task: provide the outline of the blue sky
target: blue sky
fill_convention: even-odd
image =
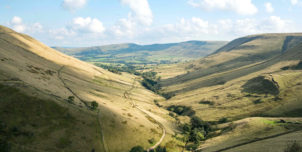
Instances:
[[[137,43],[141,44],[162,43],[177,42],[191,40],[229,40],[246,35],[262,33],[302,32],[302,22],[301,18],[302,10],[302,0],[0,0],[0,24],[14,29],[19,32],[28,34],[50,46],[90,46],[119,43]]]

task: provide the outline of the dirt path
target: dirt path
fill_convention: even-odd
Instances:
[[[132,99],[130,95],[131,95],[131,92],[134,88],[135,90],[135,82],[137,82],[137,78],[135,78],[133,84],[132,82],[132,86],[128,91],[127,89],[124,93],[124,97],[129,100],[130,100],[130,105],[131,103],[132,107],[137,109],[154,120],[159,126],[161,129],[162,127],[162,135],[160,139],[156,144],[151,147],[147,149],[147,152],[149,152],[151,150],[155,149],[161,144],[164,139],[166,135],[166,130],[163,124],[158,121],[151,115],[145,110],[141,108],[137,105],[136,104],[133,99]]]
[[[274,135],[261,138],[257,138],[251,141],[246,142],[235,145],[228,147],[218,150],[212,152],[221,152],[236,148],[242,146],[246,145],[260,141],[269,139],[274,138],[288,134],[296,132],[301,131],[302,129],[298,129],[294,130],[278,134]],[[194,151],[199,152],[203,151],[203,149],[201,148]]]
[[[84,104],[86,108],[90,108],[89,107],[86,101],[80,98],[72,89],[68,87],[61,75],[61,73],[65,66],[63,66],[57,71],[58,73],[58,77],[66,89],[70,91],[71,94],[77,98]],[[98,109],[97,116],[97,121],[100,129],[100,133],[101,135],[103,148],[105,152],[110,152],[107,143],[106,145],[104,134],[102,130],[102,125],[100,119],[100,114]]]
[[[74,96],[80,100],[86,107],[90,107],[87,105],[87,102],[80,98],[73,90],[68,87],[61,75],[61,71],[63,70],[65,66],[62,66],[58,71],[58,77],[61,81],[66,89],[70,91],[71,95],[72,93],[73,95]]]

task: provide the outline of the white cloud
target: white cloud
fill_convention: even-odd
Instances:
[[[145,25],[151,25],[153,21],[153,17],[152,12],[149,6],[149,4],[147,0],[121,0],[122,4],[128,5],[132,11],[132,12],[130,15],[133,18],[137,20],[141,23]],[[134,15],[132,14],[133,13],[134,13]]]
[[[241,15],[252,15],[257,13],[258,11],[257,7],[252,3],[252,0],[188,0],[188,3],[194,7],[198,7],[203,9],[206,10],[217,10],[232,11],[237,13]]]
[[[73,11],[77,9],[81,8],[86,4],[87,0],[64,0],[62,4],[63,8],[67,9],[68,10]]]
[[[295,30],[294,24],[292,21],[288,20],[281,19],[280,17],[276,16],[270,16],[270,17],[262,19],[257,19],[249,18],[232,21],[233,20],[222,20],[218,22],[219,30],[220,33],[226,33],[226,35],[243,36],[251,34],[266,33],[290,32],[292,32],[296,31]]]
[[[95,18],[91,18],[89,17],[85,18],[81,17],[78,17],[73,19],[72,27],[75,31],[93,33],[103,33],[105,31],[105,27],[104,27],[102,22],[99,20]]]
[[[20,32],[25,32],[26,28],[25,24],[23,24],[22,20],[23,19],[17,16],[14,16],[10,22],[10,25],[15,31]]]
[[[48,31],[52,39],[53,38],[57,40],[62,40],[66,38],[67,37],[69,37],[71,39],[76,36],[76,32],[73,31],[73,30],[65,28],[60,28],[56,29],[51,29]]]
[[[293,5],[297,5],[299,1],[297,0],[291,0],[291,4]]]
[[[135,21],[134,22],[131,18],[129,19],[124,18],[122,19],[121,19],[113,26],[111,30],[115,36],[120,37],[129,36],[127,37],[132,37],[136,34],[137,34],[138,31],[136,30],[138,29],[137,26],[138,26]]]
[[[23,19],[21,17],[15,16],[11,19],[11,20],[8,25],[14,30],[21,33],[26,33],[30,34],[39,33],[43,32],[43,26],[39,23],[38,22],[31,24],[27,24],[23,23]]]
[[[265,2],[265,7],[267,12],[270,13],[274,12],[274,9],[271,3],[267,2],[266,4]]]
[[[22,18],[18,17],[19,16],[14,16],[11,21],[12,24],[22,24]]]

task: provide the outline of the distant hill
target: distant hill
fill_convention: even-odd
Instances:
[[[131,44],[117,44],[101,46],[80,48],[72,48],[52,47],[55,49],[60,51],[64,53],[75,57],[85,61],[94,62],[119,63],[132,63],[145,64],[166,63],[170,63],[182,61],[195,59],[206,56],[212,53],[219,48],[228,43],[224,41],[186,41],[188,42],[175,43],[161,44],[143,45]]]
[[[171,81],[171,84],[181,83],[202,77],[220,72],[226,71],[244,66],[255,63],[267,60],[280,55],[302,42],[302,33],[287,33],[282,34],[268,34],[254,35],[240,38],[233,40],[210,55],[204,58],[197,60],[185,63],[181,63],[176,65],[170,65],[175,67],[170,69],[177,69],[177,72],[169,71],[168,77],[166,76],[164,71],[168,71],[165,68],[160,68],[156,71],[161,72],[162,70],[162,78],[164,79],[162,85],[167,86]]]

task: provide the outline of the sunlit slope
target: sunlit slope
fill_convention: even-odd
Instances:
[[[183,105],[192,107],[196,112],[197,115],[206,120],[216,121],[222,118],[235,119],[239,119],[251,116],[301,116],[302,85],[302,68],[300,67],[302,63],[302,42],[295,47],[288,50],[281,55],[265,62],[261,62],[229,71],[208,76],[199,80],[204,81],[205,86],[177,94],[176,96],[164,103],[166,106],[173,105]],[[206,83],[215,83],[211,80],[221,81],[226,80],[224,83],[212,85]],[[241,75],[238,78],[237,75]]]
[[[178,72],[179,75],[171,78],[171,75],[165,73],[170,73],[167,67],[162,67],[162,68],[166,70],[161,70],[161,66],[159,69],[154,70],[160,72],[159,74],[163,78],[161,82],[165,92],[175,92],[175,93],[188,91],[203,87],[205,87],[222,84],[226,82],[243,76],[247,74],[261,70],[271,65],[268,64],[262,64],[271,60],[285,52],[289,49],[294,47],[302,41],[302,34],[266,34],[262,35],[255,35],[237,39],[229,43],[214,53],[214,54],[196,61],[177,65]],[[211,77],[214,75],[223,75],[230,72],[234,73],[222,79],[219,77]],[[165,75],[169,75],[170,78],[165,79]],[[255,66],[261,63],[261,66]],[[232,72],[236,70],[239,72]],[[243,67],[249,67],[248,69]],[[244,69],[239,71],[238,69]],[[172,67],[176,65],[171,65]]]
[[[12,120],[2,119],[6,123],[21,129],[27,129],[34,133],[31,142],[24,143],[27,138],[22,136],[16,140],[14,138],[7,140],[13,145],[22,145],[26,148],[37,148],[41,151],[59,151],[63,150],[72,151],[90,151],[94,149],[97,151],[128,151],[132,146],[141,145],[146,148],[150,147],[148,140],[154,138],[156,142],[162,136],[162,129],[146,115],[132,106],[132,102],[156,115],[159,121],[166,126],[168,134],[173,133],[174,126],[171,122],[167,112],[155,106],[153,102],[154,99],[161,99],[161,97],[147,90],[140,85],[139,79],[131,75],[124,74],[120,75],[114,74],[102,69],[63,54],[48,47],[36,40],[26,35],[20,34],[2,26],[0,26],[0,81],[4,88],[8,87],[12,89],[11,94],[20,90],[21,96],[25,96],[29,99],[38,99],[41,105],[26,105],[33,103],[31,102],[14,99],[14,96],[9,97],[1,92],[3,97],[10,99],[0,103],[1,107],[5,107],[4,102],[10,101],[15,104],[20,105],[25,104],[24,108],[30,108],[33,106],[38,106],[42,111],[47,110],[58,113],[53,118],[50,113],[49,123],[60,124],[61,114],[67,114],[74,119],[65,122],[67,126],[79,126],[76,131],[61,127],[60,125],[55,125],[47,130],[48,141],[43,140],[39,126],[31,128],[27,128],[27,120],[19,115],[31,110],[19,108],[19,112],[12,110],[7,112],[6,115],[16,118],[20,118],[19,122],[9,122]],[[88,110],[93,100],[99,103],[99,108],[100,112]],[[34,118],[37,123],[44,120],[44,116]],[[67,99],[71,96],[75,97],[73,103],[68,103]],[[52,141],[62,141],[64,146],[61,146]],[[61,132],[67,132],[68,136],[64,136]],[[80,147],[79,142],[85,146]],[[46,106],[53,104],[57,106]],[[63,110],[68,112],[59,112]],[[40,124],[46,125],[44,122]],[[52,145],[50,149],[48,145]]]
[[[284,150],[291,142],[296,141],[300,143],[302,139],[301,133],[302,134],[301,128],[302,124],[302,118],[288,118],[284,117],[278,118],[269,118],[253,117],[236,121],[219,125],[218,124],[216,133],[221,134],[217,137],[215,137],[206,141],[200,148],[204,152],[222,151],[235,152],[243,151],[248,152],[257,152],[261,151],[272,152],[284,152]]]

